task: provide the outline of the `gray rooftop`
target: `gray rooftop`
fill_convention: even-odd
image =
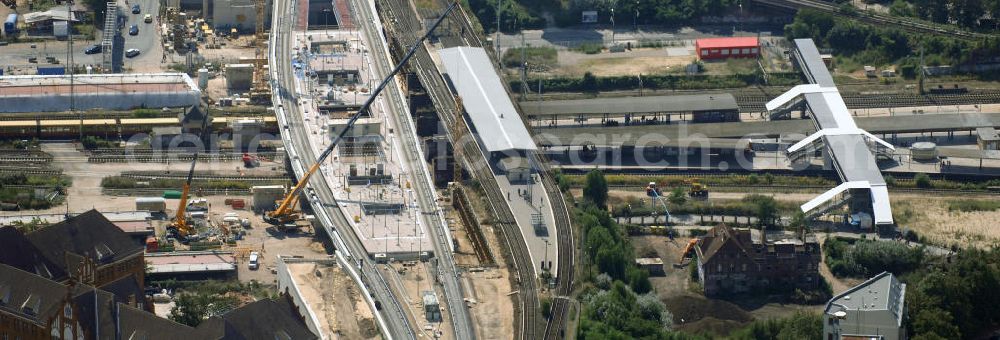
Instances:
[[[800,68],[811,70],[804,72],[811,83],[816,84],[826,87],[832,87],[836,85],[822,60],[822,56],[812,39],[795,39],[795,43],[797,48],[792,51],[797,55]],[[824,72],[816,72],[822,69]]]
[[[906,285],[900,282],[895,276],[888,272],[884,272],[868,280],[833,297],[827,304],[825,308],[825,313],[830,314],[840,311],[851,312],[851,311],[882,310],[890,311],[896,317],[897,322],[901,322],[905,296]]]
[[[976,130],[979,139],[986,141],[993,141],[1000,140],[1000,134],[998,134],[995,128],[991,127],[983,127]]]
[[[510,150],[536,150],[536,147],[520,116],[516,110],[488,56],[482,48],[456,47],[439,50],[439,55],[452,86],[461,98],[464,107],[487,152],[500,152]]]
[[[596,116],[607,114],[630,114],[675,113],[683,113],[707,111],[735,111],[739,109],[734,97],[728,93],[708,94],[661,96],[627,97],[563,100],[537,101],[520,101],[521,110],[527,115],[532,116],[573,115]]]

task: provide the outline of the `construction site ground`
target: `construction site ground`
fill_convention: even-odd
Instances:
[[[429,262],[414,261],[394,262],[379,267],[383,275],[395,292],[399,301],[407,311],[411,321],[421,337],[447,339],[455,339],[454,334],[450,326],[449,315],[446,310],[447,306],[442,290],[435,288],[435,273],[432,268],[434,259]],[[423,300],[423,292],[433,290],[436,295],[440,305],[441,321],[430,321],[426,318]]]
[[[799,311],[819,312],[823,305],[801,305],[770,302],[766,297],[742,298],[730,300],[713,299],[707,298],[698,291],[698,284],[690,280],[690,266],[697,264],[684,261],[689,264],[678,269],[674,265],[680,257],[687,240],[686,236],[672,240],[664,236],[647,235],[630,237],[638,255],[652,250],[663,260],[665,276],[651,276],[650,279],[660,298],[674,317],[674,324],[676,329],[694,333],[709,332],[723,336],[734,330],[743,326],[756,319],[765,319],[789,316]]]
[[[86,153],[80,150],[77,143],[43,143],[40,149],[53,156],[51,167],[63,170],[63,174],[71,179],[72,185],[66,188],[66,203],[46,210],[20,211],[13,215],[76,212],[81,212],[92,209],[103,211],[135,211],[135,196],[109,196],[102,194],[101,181],[104,177],[120,175],[123,171],[161,171],[177,174],[186,174],[190,166],[190,161],[182,161],[166,163],[88,163]],[[240,160],[231,162],[198,162],[196,170],[200,172],[209,172],[222,175],[237,176],[241,174],[248,175],[285,175],[284,165],[276,163],[264,163],[259,167],[247,169]],[[176,200],[168,200],[168,207],[172,204],[176,205]]]
[[[514,339],[514,332],[514,294],[510,280],[509,267],[503,254],[505,247],[498,236],[502,232],[494,228],[490,222],[484,202],[478,191],[469,189],[464,191],[468,196],[476,215],[480,217],[481,231],[496,263],[496,266],[482,266],[477,260],[465,227],[453,209],[447,209],[449,218],[454,220],[452,234],[458,241],[455,258],[458,266],[466,268],[463,274],[466,288],[466,294],[478,339]]]
[[[361,292],[343,269],[338,265],[322,265],[315,263],[288,263],[288,269],[297,284],[303,300],[307,302],[320,323],[321,333],[325,335],[346,339],[380,339],[380,333],[371,310],[367,303],[361,297]]]

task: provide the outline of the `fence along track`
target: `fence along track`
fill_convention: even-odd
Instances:
[[[472,205],[461,186],[454,186],[452,190],[452,205],[458,212],[461,219],[466,227],[467,233],[471,241],[478,260],[481,266],[494,266],[496,263],[494,256],[486,243],[479,221],[472,211]]]

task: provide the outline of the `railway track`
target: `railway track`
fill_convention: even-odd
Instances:
[[[558,184],[551,176],[552,172],[546,165],[550,164],[536,154],[536,164],[541,164],[546,170],[542,172],[543,186],[549,199],[554,216],[554,220],[557,228],[558,270],[557,274],[558,284],[551,305],[550,316],[544,331],[544,339],[564,339],[568,311],[571,305],[569,298],[573,291],[575,268],[575,261],[576,249],[573,228],[566,203]]]
[[[289,178],[285,176],[241,176],[223,175],[197,174],[192,177],[193,180],[206,181],[229,181],[252,182],[270,183],[279,182],[288,182]],[[165,179],[186,179],[186,174],[177,173],[177,174],[154,173],[128,172],[120,175],[122,177],[140,180]]]
[[[812,0],[756,0],[758,3],[781,8],[794,9],[808,8],[834,14],[870,24],[884,26],[896,26],[903,30],[915,33],[943,35],[969,41],[974,41],[991,37],[991,35],[961,30],[951,27],[939,26],[927,23],[911,18],[902,18],[874,13],[869,13],[858,10],[856,14],[852,15],[846,15],[840,11],[838,6],[828,2]]]
[[[449,88],[444,83],[427,49],[419,49],[411,60],[409,69],[417,74],[418,78],[426,90],[438,112],[452,145],[462,145],[462,153],[472,176],[479,181],[493,215],[511,254],[511,258],[513,285],[518,292],[518,302],[514,309],[519,311],[515,320],[520,320],[520,324],[515,323],[515,333],[519,333],[519,339],[540,339],[544,330],[537,294],[537,280],[527,247],[505,198],[495,180],[485,157],[475,143],[453,143],[457,133],[449,130],[455,126],[458,109]],[[395,0],[378,0],[376,3],[383,15],[388,16],[390,20],[384,20],[390,33],[388,38],[395,38],[398,44],[404,46],[408,43],[417,40],[416,33],[424,30],[407,1]],[[475,32],[464,28],[468,21],[454,19],[463,12],[453,12],[450,25],[441,25],[442,28],[451,28],[450,34],[457,29],[463,32]],[[469,43],[469,39],[464,35],[457,38],[440,39],[446,47]],[[472,40],[471,46],[482,45],[478,40]],[[406,9],[406,13],[401,13],[399,9]],[[469,131],[462,134],[469,135]],[[446,35],[442,33],[436,36]]]
[[[724,192],[770,193],[777,192],[783,193],[796,192],[820,193],[829,190],[830,186],[804,185],[789,185],[755,184],[734,185],[726,184],[709,184],[710,189],[719,189]],[[984,189],[955,189],[933,188],[917,188],[889,187],[889,192],[920,194],[961,195],[1000,196],[1000,190]],[[627,184],[609,184],[608,188],[614,190],[634,191],[639,192],[645,190],[645,186],[637,184],[633,185]],[[570,187],[577,188],[582,188],[581,185],[575,184]]]
[[[964,94],[938,95],[929,94],[921,95],[914,93],[850,93],[842,95],[846,104],[849,109],[861,109],[928,106],[972,105],[1000,103],[1000,91],[977,91]],[[773,98],[765,95],[745,94],[735,94],[736,100],[741,112],[765,112],[764,104]]]
[[[169,153],[167,154],[150,154],[106,155],[91,155],[86,158],[89,163],[125,163],[129,162],[152,163],[167,163],[173,161],[189,161],[193,159],[195,155],[188,153]],[[203,162],[237,161],[242,159],[242,154],[217,154],[210,153],[206,154],[199,154],[198,161]]]
[[[14,175],[18,174],[31,175],[56,176],[62,176],[62,170],[54,169],[40,169],[34,168],[16,167],[12,167],[0,166],[0,175]]]
[[[165,191],[176,190],[180,190],[180,188],[102,188],[102,193],[106,195],[115,196],[139,196],[160,197]],[[201,196],[223,195],[250,195],[250,189],[225,189],[206,188],[202,189],[195,189]]]

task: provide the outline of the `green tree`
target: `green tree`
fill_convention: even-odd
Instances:
[[[668,198],[668,201],[673,204],[680,206],[683,206],[687,201],[687,196],[683,188],[679,187],[675,187],[671,192]]]
[[[586,177],[586,182],[583,191],[583,196],[601,210],[606,210],[607,206],[608,190],[608,186],[603,172],[596,169],[588,173]]]
[[[193,327],[197,327],[207,316],[208,312],[207,300],[200,295],[190,294],[179,294],[175,302],[175,304],[168,317],[172,321]]]
[[[634,266],[630,266],[627,272],[630,290],[638,294],[644,294],[653,290],[649,278],[649,274],[646,270]]]
[[[597,81],[597,78],[592,73],[588,71],[582,77],[580,83],[581,89],[585,92],[590,92],[594,93],[599,92]]]
[[[959,26],[970,28],[978,26],[978,20],[987,12],[982,1],[983,0],[950,0],[950,15]]]
[[[930,188],[932,187],[932,183],[930,178],[927,174],[923,173],[919,173],[915,175],[914,179],[915,183],[918,188]]]

